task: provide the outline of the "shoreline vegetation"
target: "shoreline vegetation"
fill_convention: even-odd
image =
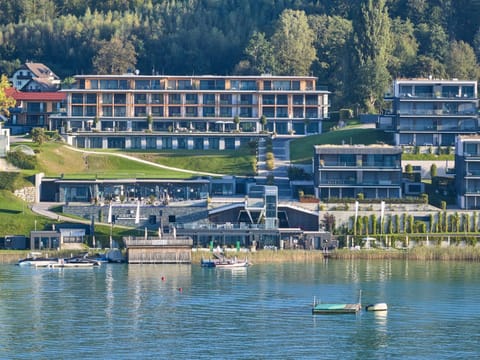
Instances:
[[[396,259],[428,261],[465,261],[480,262],[480,247],[475,246],[449,247],[426,247],[420,246],[415,248],[403,249],[363,249],[357,250],[343,249],[339,249],[328,252],[328,259],[335,260],[355,260],[360,259],[377,260]],[[254,264],[269,263],[304,262],[306,263],[324,261],[325,257],[323,252],[319,250],[262,250],[251,252],[233,252],[228,256],[236,256],[241,259],[245,257]],[[207,258],[211,256],[210,252],[202,251],[192,252],[192,263],[199,263],[202,257]]]
[[[328,260],[387,260],[391,259],[400,260],[437,261],[463,261],[480,262],[480,247],[476,246],[462,246],[440,247],[436,246],[426,247],[420,246],[415,248],[405,249],[362,249],[358,250],[342,249],[335,250],[328,252]],[[229,251],[226,255],[232,257],[236,256],[240,259],[247,257],[252,264],[299,263],[303,262],[307,263],[320,262],[325,260],[325,253],[319,250],[262,250],[253,252],[239,251]],[[0,264],[15,264],[19,259],[24,258],[28,255],[29,251],[0,251]],[[200,264],[202,258],[207,259],[213,257],[210,251],[206,250],[204,251],[192,251],[192,265]],[[49,250],[48,255],[55,257],[62,257],[62,254]]]

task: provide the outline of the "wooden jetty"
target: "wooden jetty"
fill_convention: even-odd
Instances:
[[[190,264],[192,258],[191,253],[193,244],[193,240],[189,237],[177,236],[165,236],[165,235],[160,238],[144,237],[126,237],[123,239],[127,248],[127,260],[129,264]]]
[[[314,297],[314,302],[312,310],[312,314],[339,314],[356,313],[360,311],[362,307],[361,306],[361,290],[360,293],[358,303],[327,303],[317,302]]]

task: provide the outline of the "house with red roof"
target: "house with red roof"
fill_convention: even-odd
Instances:
[[[49,119],[52,114],[57,114],[64,111],[66,94],[61,92],[27,92],[19,91],[14,88],[10,88],[6,90],[6,95],[13,97],[16,101],[15,107],[9,109],[10,113],[10,119],[7,125],[12,130],[12,134],[18,134],[28,132],[35,127],[50,128],[49,123]]]

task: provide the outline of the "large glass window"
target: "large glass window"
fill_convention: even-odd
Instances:
[[[169,104],[181,104],[181,94],[169,94]]]
[[[137,104],[146,104],[147,100],[147,95],[145,94],[135,94],[134,97],[134,103]]]
[[[215,94],[203,94],[203,99],[202,103],[206,105],[211,105],[215,104]]]
[[[83,116],[83,106],[72,106],[72,116]]]
[[[151,108],[151,112],[153,116],[163,116],[163,107],[157,106],[152,106]]]
[[[287,95],[277,95],[277,104],[280,105],[287,105],[288,103],[288,99]]]
[[[171,117],[180,117],[181,115],[181,108],[178,106],[169,106],[168,109],[170,118]]]
[[[275,103],[275,96],[273,95],[263,95],[263,96],[262,100],[264,105],[274,105]]]
[[[203,107],[203,116],[206,117],[214,117],[215,115],[215,108],[213,107]]]
[[[96,94],[86,94],[85,97],[85,103],[90,104],[96,104],[97,98]]]
[[[317,105],[318,103],[318,97],[315,95],[307,95],[306,98],[306,104],[309,105]]]
[[[220,107],[220,116],[223,117],[232,117],[232,108],[230,107]]]
[[[277,110],[277,117],[282,118],[287,118],[288,116],[288,108],[286,107],[278,107]]]
[[[240,99],[240,103],[243,105],[251,105],[253,102],[253,96],[250,94],[241,94]]]
[[[163,104],[163,94],[151,94],[151,103],[154,104]]]
[[[102,103],[105,104],[113,104],[113,94],[109,93],[105,93],[103,94],[102,95]]]
[[[124,106],[118,106],[114,107],[114,116],[117,117],[125,117],[126,115],[126,107]]]
[[[72,103],[75,104],[82,104],[83,102],[83,94],[78,94],[74,93],[73,95],[72,93]]]
[[[85,109],[85,115],[88,116],[96,116],[96,106],[86,106]]]
[[[148,80],[135,80],[135,89],[139,90],[150,89],[150,81]]]
[[[103,116],[107,116],[106,117],[112,116],[112,107],[110,106],[102,106],[102,110]]]
[[[198,102],[198,98],[197,94],[185,94],[186,104],[197,104]]]
[[[114,94],[114,100],[115,104],[126,104],[126,94]]]
[[[42,103],[36,102],[31,102],[27,103],[27,111],[30,112],[40,112],[42,108]]]
[[[273,81],[273,86],[274,90],[290,90],[290,81],[288,80],[275,80],[277,81]]]
[[[199,108],[190,106],[191,107],[186,107],[185,111],[186,115],[186,116],[197,117],[198,113],[198,109]]]
[[[146,107],[142,106],[136,106],[134,112],[134,116],[137,117],[145,117],[147,115],[146,112]]]
[[[179,80],[178,83],[178,89],[181,90],[188,90],[192,89],[192,80]]]
[[[232,104],[232,95],[230,94],[221,94],[220,97],[220,104],[223,105],[228,105]]]

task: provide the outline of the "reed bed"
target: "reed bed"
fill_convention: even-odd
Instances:
[[[409,249],[391,249],[387,250],[377,249],[363,249],[359,250],[341,249],[329,252],[330,259],[352,260],[361,259],[381,260],[386,259],[402,259],[428,261],[465,261],[480,262],[480,247],[474,246],[452,247],[424,247],[420,246]],[[324,252],[317,250],[313,250],[309,251],[305,250],[261,250],[253,252],[240,252],[230,254],[241,259],[248,257],[248,260],[254,264],[267,263],[275,263],[302,262],[307,263],[324,261]],[[192,252],[192,263],[200,263],[202,257],[205,258],[211,257],[210,253],[206,252]]]

